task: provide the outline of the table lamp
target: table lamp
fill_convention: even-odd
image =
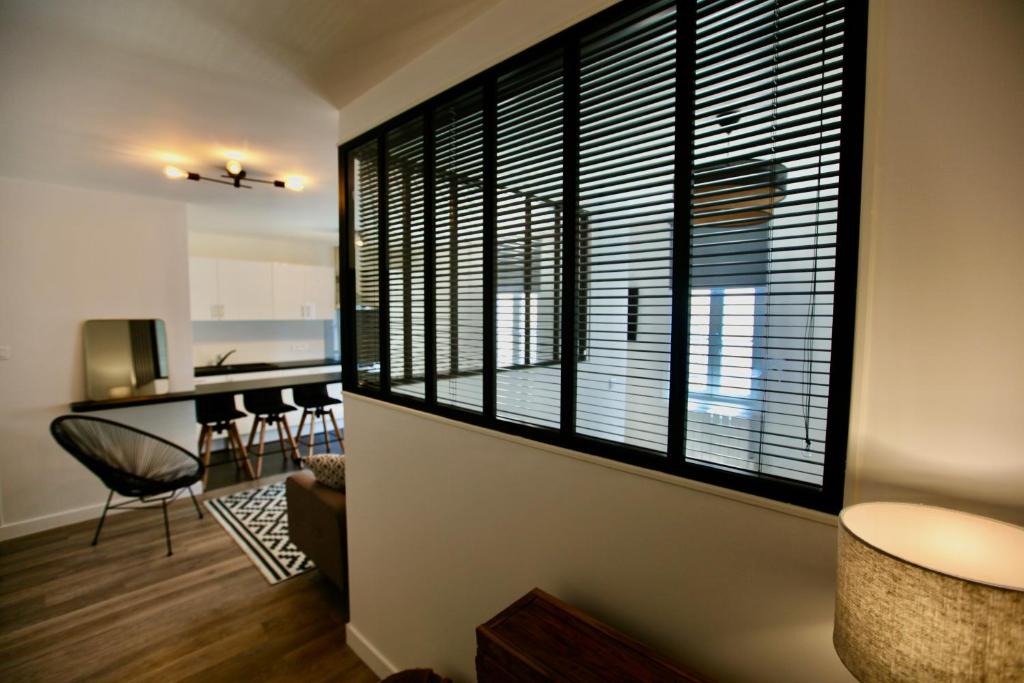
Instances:
[[[833,643],[843,664],[861,682],[938,682],[983,681],[987,683],[1024,682],[1024,528],[971,514],[926,505],[878,502],[854,505],[842,511],[839,518],[837,585]]]

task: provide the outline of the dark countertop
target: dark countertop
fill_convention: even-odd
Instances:
[[[76,402],[71,404],[71,412],[90,412],[110,409],[193,400],[201,396],[229,395],[257,389],[282,389],[296,386],[341,383],[341,374],[340,370],[333,372],[241,381],[212,383],[197,386],[194,390],[145,396],[136,396],[118,399],[90,400]]]
[[[194,368],[194,377],[220,376],[224,375],[306,368],[334,365],[340,365],[340,359],[335,357],[317,359],[260,363],[226,364],[222,366],[202,366]]]

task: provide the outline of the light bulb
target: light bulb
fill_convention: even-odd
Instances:
[[[229,174],[235,176],[240,174],[242,170],[241,162],[236,159],[232,159],[227,162],[225,166]]]
[[[304,186],[303,180],[301,178],[292,176],[294,177],[287,177],[284,182],[284,187],[290,190],[297,191],[303,190]]]
[[[168,165],[164,169],[164,173],[167,178],[174,179],[180,179],[188,177],[188,173],[177,167]]]

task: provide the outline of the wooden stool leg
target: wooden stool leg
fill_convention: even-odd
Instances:
[[[304,408],[302,413],[298,427],[295,435],[295,439],[297,443],[301,443],[303,429],[309,412],[308,408]]]
[[[207,425],[203,424],[200,431],[197,444],[197,448],[196,453],[201,456],[204,449],[205,443],[205,437],[207,429]]]
[[[330,453],[330,440],[326,414],[328,412],[321,409],[321,419],[325,441],[325,452]]]
[[[301,458],[298,450],[298,446],[292,435],[286,415],[280,415],[280,425],[282,425],[291,449],[291,457],[294,462],[301,462]]]
[[[252,446],[256,432],[256,428],[257,424],[254,421],[246,448],[246,453],[247,457],[250,457],[252,452]],[[255,463],[254,468],[255,478],[260,478],[262,467],[262,458],[258,457],[254,457]]]
[[[237,471],[242,469],[242,460],[241,462],[242,449],[238,448],[234,441],[231,431],[233,423],[224,423],[220,426],[224,431],[226,436],[225,441],[228,451],[231,455]]]
[[[246,451],[251,451],[259,424],[259,418],[256,418],[252,424],[251,429],[246,447]]]
[[[338,424],[332,410],[328,410],[328,414],[330,415],[331,421],[333,424],[334,432],[339,444],[339,448],[343,453],[344,449],[344,443]]]
[[[199,440],[199,451],[204,467],[202,483],[205,491],[207,485],[210,460],[210,456],[209,439],[211,428],[204,424],[201,429]]]
[[[257,454],[257,473],[261,472],[262,462],[265,450],[265,435],[267,424],[267,418],[261,416],[257,419],[259,420],[260,432]]]
[[[310,419],[310,432],[306,442],[307,450],[307,457],[311,457],[314,453],[316,433],[316,413],[312,411]]]
[[[324,434],[325,446],[325,453],[331,453],[330,436],[326,421],[327,417],[327,409],[320,408],[320,416]]]
[[[256,479],[257,475],[252,466],[249,456],[248,450],[244,447],[236,424],[232,422],[228,426],[229,437],[234,443],[242,459],[243,466],[250,479]]]

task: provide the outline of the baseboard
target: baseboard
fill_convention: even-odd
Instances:
[[[383,678],[398,672],[398,668],[392,663],[372,644],[364,637],[352,623],[347,623],[346,628],[346,643],[352,650],[378,677]]]
[[[0,542],[86,521],[99,519],[103,511],[104,503],[98,503],[70,510],[53,513],[38,517],[0,525]],[[107,517],[129,511],[125,509],[111,509]],[[202,493],[201,484],[196,484],[192,489],[197,496]],[[116,503],[126,500],[116,495],[111,502]]]
[[[25,536],[84,521],[98,519],[104,507],[103,502],[84,507],[11,523],[0,526],[0,541],[4,541]],[[123,510],[113,510],[109,514],[124,512]]]

